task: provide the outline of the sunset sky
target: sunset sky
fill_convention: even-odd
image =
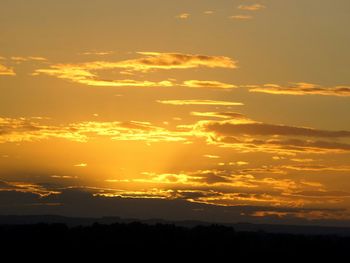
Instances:
[[[131,0],[62,0],[58,1],[36,0],[0,0],[0,214],[59,214],[73,216],[115,216],[145,218],[190,219],[231,222],[235,221],[338,224],[350,221],[350,0],[344,0]]]

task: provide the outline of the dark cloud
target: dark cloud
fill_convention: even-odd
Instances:
[[[267,124],[263,123],[258,123],[238,124],[227,122],[209,122],[204,125],[205,129],[210,132],[214,132],[220,135],[230,136],[231,135],[238,135],[242,134],[247,135],[258,135],[271,136],[275,135],[288,136],[297,136],[314,137],[337,138],[346,137],[350,137],[350,131],[337,131],[319,130],[310,128],[280,125]]]
[[[4,215],[9,214],[51,214],[67,216],[86,217],[119,216],[125,218],[134,218],[143,219],[160,218],[170,220],[197,220],[215,222],[243,222],[241,221],[260,223],[285,223],[294,224],[307,223],[311,224],[316,222],[301,218],[300,214],[308,214],[314,212],[332,214],[344,213],[345,211],[341,209],[326,209],[316,208],[312,209],[300,208],[289,208],[258,206],[218,206],[200,203],[189,202],[181,199],[170,200],[110,197],[96,196],[84,189],[73,188],[64,190],[61,194],[56,195],[52,195],[42,198],[35,194],[12,191],[0,192],[0,214]],[[201,192],[194,192],[188,191],[182,193],[188,197],[202,196]],[[326,224],[337,221],[319,220],[317,221]],[[283,219],[273,215],[277,213],[285,215]],[[262,211],[266,213],[265,217],[256,216]]]

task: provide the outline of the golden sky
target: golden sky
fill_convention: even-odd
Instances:
[[[0,5],[0,206],[3,213],[21,214],[30,213],[53,213],[78,216],[93,215],[109,215],[231,221],[302,222],[324,222],[330,224],[350,221],[350,32],[350,2],[346,0],[178,0],[174,1],[150,0],[141,1],[103,0],[97,1],[75,0],[48,1],[44,0],[2,0]],[[175,207],[171,212],[162,203]]]

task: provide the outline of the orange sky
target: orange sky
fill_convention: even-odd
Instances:
[[[350,4],[348,0],[285,0],[228,1],[194,0],[164,1],[158,0],[132,1],[78,1],[11,0],[0,3],[0,160],[0,196],[3,213],[59,213],[67,215],[112,215],[146,217],[157,216],[167,218],[235,221],[263,219],[267,222],[325,222],[329,224],[348,221],[350,217],[350,77],[350,36],[348,32]],[[158,210],[158,215],[139,209],[135,215],[115,206],[132,205],[144,200],[151,210]],[[155,205],[153,201],[169,202],[176,208],[171,216]],[[78,206],[91,204],[91,210],[72,212],[67,204],[72,202]],[[182,210],[192,204],[204,213],[190,214]],[[101,211],[95,207],[97,200],[109,207]],[[217,209],[217,218],[210,217],[211,209]],[[232,216],[225,216],[226,209],[232,209]],[[122,204],[107,205],[116,200]]]

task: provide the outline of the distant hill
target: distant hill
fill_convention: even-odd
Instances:
[[[181,221],[170,221],[159,219],[153,219],[141,220],[132,218],[108,217],[94,218],[80,217],[68,217],[52,215],[9,215],[5,216],[0,216],[0,225],[30,225],[42,223],[49,224],[64,224],[69,227],[84,226],[89,226],[97,223],[107,225],[118,223],[128,224],[127,223],[137,222],[149,225],[162,224],[171,224],[182,227],[191,228],[198,226],[208,226],[213,225],[213,222],[191,221],[193,220]],[[350,228],[344,227],[311,226],[295,225],[262,224],[243,223],[234,223],[230,224],[226,223],[215,222],[215,224],[233,228],[237,231],[244,232],[259,232],[289,234],[314,235],[331,235],[346,236],[350,237]]]

